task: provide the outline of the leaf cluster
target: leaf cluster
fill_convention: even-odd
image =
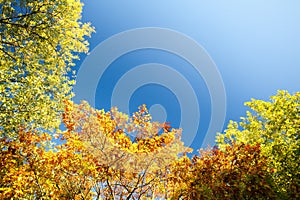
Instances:
[[[173,199],[257,199],[276,199],[276,195],[273,189],[273,184],[269,170],[267,166],[267,161],[265,157],[260,154],[260,145],[258,144],[254,146],[241,144],[233,144],[232,146],[228,146],[223,152],[216,147],[212,148],[214,149],[199,150],[200,156],[194,156],[192,160],[187,157],[177,161],[172,169],[171,178],[172,184],[175,185],[175,190],[173,190]]]
[[[252,99],[252,101],[245,104],[253,110],[247,112],[247,117],[242,118],[242,120],[239,124],[236,122],[230,122],[227,129],[224,134],[219,134],[216,140],[220,148],[223,149],[235,142],[238,144],[243,143],[252,145],[261,144],[261,154],[268,158],[268,167],[275,170],[272,177],[276,186],[276,191],[281,195],[281,199],[299,198],[300,190],[300,168],[299,164],[300,158],[300,142],[299,138],[300,134],[300,93],[298,92],[293,95],[290,94],[286,91],[278,91],[277,95],[271,97],[271,101],[265,101]]]
[[[81,23],[82,2],[75,0],[59,0],[55,1],[49,0],[0,0],[0,95],[0,135],[6,135],[15,136],[18,132],[18,126],[21,124],[37,130],[39,128],[47,130],[51,130],[58,127],[60,123],[60,118],[63,108],[63,100],[69,99],[72,95],[71,90],[74,83],[67,75],[74,64],[74,59],[78,59],[78,53],[86,53],[88,50],[88,43],[85,36],[90,36],[93,30],[89,23]]]

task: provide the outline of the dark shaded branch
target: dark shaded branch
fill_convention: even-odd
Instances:
[[[21,19],[26,17],[40,13],[44,13],[45,12],[37,11],[33,11],[30,13],[26,13],[21,15],[4,18],[1,18],[0,21],[0,23],[4,23],[9,20],[17,19]]]

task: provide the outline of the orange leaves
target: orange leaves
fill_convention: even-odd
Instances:
[[[14,140],[12,141],[6,138],[2,138],[1,141],[0,168],[1,166],[0,177],[0,184],[2,188],[6,188],[0,195],[1,199],[10,198],[18,198],[22,197],[26,193],[31,193],[31,186],[33,182],[33,174],[30,168],[33,159],[38,158],[41,154],[41,147],[35,146],[39,141],[47,139],[47,135],[37,136],[34,132],[30,132],[27,134],[20,129],[18,137],[18,140]]]
[[[71,123],[70,116],[71,111],[72,113],[73,107],[73,102],[68,100],[66,100],[64,101],[65,105],[65,109],[62,117],[63,122],[68,130],[73,130],[74,126],[74,124],[72,121]]]
[[[64,117],[64,121],[68,130],[63,133],[63,138],[68,140],[66,144],[71,145],[70,141],[76,136],[78,141],[82,144],[83,153],[94,157],[95,169],[99,175],[96,182],[97,187],[93,189],[100,194],[107,198],[112,195],[117,198],[128,198],[128,195],[136,196],[140,195],[144,196],[154,193],[158,194],[163,192],[167,188],[163,187],[166,176],[168,166],[176,160],[178,155],[183,153],[187,150],[181,141],[181,130],[177,129],[172,129],[168,123],[162,124],[151,121],[151,117],[145,105],[140,106],[138,111],[134,113],[130,117],[114,108],[107,112],[91,108],[86,102],[82,102],[80,105],[72,104],[72,108],[67,108]],[[163,133],[159,134],[161,128],[164,128]],[[67,107],[71,104],[67,102]],[[72,126],[68,125],[72,122]],[[73,147],[77,145],[72,144]]]
[[[73,134],[77,134],[82,140],[92,142],[92,137],[97,137],[110,143],[111,146],[116,146],[126,151],[133,152],[131,153],[153,152],[174,142],[181,136],[178,130],[170,131],[171,127],[169,123],[160,124],[157,122],[150,122],[151,118],[145,105],[140,106],[138,112],[135,112],[130,118],[125,114],[118,111],[117,108],[112,108],[109,112],[105,112],[102,110],[96,110],[92,108],[85,102],[79,105],[76,105],[66,100],[66,106],[64,116],[63,115],[64,122],[69,132],[74,131]],[[164,133],[158,136],[158,133],[160,128],[164,128]]]
[[[17,140],[11,141],[7,139],[3,138],[0,141],[1,150],[0,159],[0,188],[0,199],[5,199],[14,198],[19,199],[23,198],[27,199],[34,198],[59,199],[69,199],[90,190],[92,183],[87,180],[84,180],[84,185],[82,185],[82,181],[87,176],[94,174],[94,164],[90,155],[84,155],[80,148],[80,146],[76,137],[72,137],[72,141],[69,141],[63,145],[51,146],[49,141],[53,138],[47,133],[39,135],[34,132],[20,130]],[[79,184],[81,188],[77,188]],[[91,194],[83,194],[88,196]]]
[[[119,129],[117,130],[113,132],[112,132],[111,136],[115,144],[119,146],[120,148],[125,149],[129,149],[132,144],[132,143],[129,137],[127,136],[126,135],[122,130]]]
[[[78,105],[70,101],[65,101],[65,111],[63,115],[63,121],[67,130],[63,131],[58,131],[52,135],[34,131],[29,131],[20,125],[18,134],[14,140],[4,137],[0,138],[0,199],[139,199],[158,198],[173,199],[276,199],[279,190],[273,178],[278,176],[278,167],[268,165],[271,158],[264,156],[263,151],[266,151],[266,143],[259,144],[259,142],[245,144],[241,141],[235,142],[236,137],[245,137],[240,134],[231,138],[228,144],[210,149],[199,151],[200,155],[191,159],[185,154],[193,150],[185,147],[181,139],[181,129],[173,129],[169,122],[161,123],[151,121],[151,117],[145,105],[140,106],[138,111],[131,116],[118,111],[115,107],[109,111],[99,110],[90,107],[86,101]],[[294,182],[289,183],[290,190],[295,192],[287,195],[292,198],[297,198],[298,185],[297,176],[294,180],[293,174],[288,174]],[[52,144],[52,137],[61,140],[59,145]],[[287,163],[292,157],[288,157],[280,162]],[[232,128],[236,131],[235,124],[231,124]],[[271,149],[279,148],[278,144]]]
[[[1,181],[0,198],[31,198],[35,197],[53,199],[91,199],[97,196],[103,198],[116,198],[120,199],[148,197],[152,195],[165,198],[171,197],[176,198],[180,196],[190,199],[222,198],[226,199],[237,198],[247,198],[250,194],[260,198],[262,194],[273,195],[270,188],[269,175],[271,171],[266,166],[265,158],[260,154],[260,146],[242,145],[233,144],[222,151],[216,148],[209,150],[200,150],[200,156],[195,156],[192,160],[184,154],[192,149],[185,148],[181,139],[181,129],[172,129],[169,123],[152,122],[145,105],[139,108],[141,109],[130,117],[114,108],[107,112],[93,109],[85,102],[79,105],[67,102],[63,120],[66,124],[67,130],[57,132],[52,136],[61,138],[62,145],[51,145],[52,137],[46,133],[39,135],[34,132],[27,131],[20,129],[17,141],[12,141],[2,138],[1,143],[0,171]],[[161,127],[165,130],[160,132]]]
[[[182,184],[186,184],[183,190],[177,190],[177,195],[182,195],[189,199],[238,199],[261,198],[268,197],[270,198],[275,197],[275,192],[271,189],[272,185],[271,177],[268,171],[266,158],[260,154],[260,144],[254,146],[241,144],[240,145],[234,144],[232,146],[228,146],[224,152],[216,148],[209,150],[200,150],[200,156],[195,156],[192,160],[192,164],[187,167],[181,164],[181,166],[185,167],[182,171],[186,170],[188,175],[184,174],[180,176],[179,173],[177,180],[183,177]],[[172,168],[178,175],[178,165]]]
[[[192,150],[184,146],[181,140],[181,130],[172,128],[169,123],[152,122],[145,105],[141,106],[131,117],[113,108],[109,111],[92,109],[85,101],[78,105],[66,100],[66,106],[63,121],[67,127],[67,131],[58,131],[52,136],[61,140],[61,145],[51,143],[52,137],[46,133],[40,134],[20,128],[17,140],[0,139],[0,199],[31,199],[37,198],[52,199],[93,199],[97,198],[108,199],[143,199],[151,198],[218,199],[238,199],[261,198],[265,195],[272,198],[274,194],[273,184],[270,176],[273,170],[268,168],[266,158],[261,155],[259,144],[254,145],[234,144],[229,145],[223,150],[216,148],[205,150],[200,150],[200,155],[191,159],[185,154]]]
[[[171,127],[169,122],[163,122],[165,123],[161,124],[162,129],[163,127],[164,132],[170,132]]]

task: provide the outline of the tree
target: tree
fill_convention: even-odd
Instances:
[[[130,117],[114,108],[107,112],[103,110],[97,110],[92,108],[85,102],[79,105],[67,101],[63,120],[70,134],[78,136],[83,143],[88,152],[95,157],[99,172],[107,174],[99,176],[106,178],[95,180],[94,190],[98,196],[109,199],[139,199],[163,197],[168,196],[168,191],[166,187],[168,170],[172,163],[182,154],[191,150],[190,148],[185,148],[181,139],[181,129],[173,129],[166,123],[162,124],[151,121],[151,117],[145,105],[141,106],[138,112],[136,112]]]
[[[69,99],[72,95],[71,91],[71,87],[73,83],[66,75],[70,71],[70,67],[74,65],[73,60],[78,58],[77,53],[88,52],[88,44],[84,36],[90,36],[93,30],[89,23],[80,23],[82,7],[82,3],[78,0],[0,0],[0,64],[1,68],[0,73],[0,135],[10,135],[14,138],[18,132],[18,128],[20,125],[28,127],[38,130],[42,129],[51,130],[58,127],[60,123],[59,119],[63,110],[63,100]]]
[[[35,130],[29,131],[23,127],[19,127],[19,131],[16,140],[12,140],[8,137],[2,137],[0,141],[0,199],[144,199],[164,197],[168,197],[167,181],[170,167],[180,154],[191,149],[184,147],[180,139],[181,131],[157,122],[150,122],[151,118],[145,106],[141,106],[139,111],[129,118],[126,114],[121,113],[114,108],[108,112],[100,111],[92,108],[85,102],[78,106],[67,100],[63,119],[67,130],[57,132],[53,135],[47,133],[37,134]],[[53,143],[53,137],[61,140],[60,144]]]
[[[239,145],[234,144],[226,147],[225,151],[222,151],[216,148],[203,150],[199,150],[200,156],[194,156],[191,161],[188,157],[184,157],[178,160],[173,166],[171,173],[170,179],[173,186],[173,199],[183,198],[184,199],[274,199],[276,198],[270,174],[267,170],[268,168],[266,158],[260,154],[260,148],[259,143],[255,146],[241,144]]]
[[[300,151],[300,142],[299,138],[300,134],[300,93],[298,92],[293,95],[290,94],[286,91],[278,91],[277,96],[272,96],[270,102],[259,100],[253,100],[245,104],[253,110],[252,112],[248,111],[247,113],[247,117],[243,118],[239,128],[238,122],[230,122],[227,129],[224,134],[219,134],[217,137],[217,145],[222,149],[224,149],[232,143],[242,143],[254,145],[260,142],[262,155],[268,158],[268,165],[270,169],[274,169],[275,171],[272,176],[277,187],[278,192],[281,194],[281,199],[296,199],[300,197],[300,173],[299,169]]]
[[[3,138],[0,141],[1,152],[0,157],[0,198],[3,199],[85,199],[91,199],[94,194],[92,190],[94,179],[98,178],[94,159],[84,148],[81,142],[75,136],[67,135],[67,132],[63,133],[64,137],[68,138],[64,144],[58,145],[51,144],[52,136],[46,133],[38,134],[20,129],[18,136],[18,141],[13,141]]]

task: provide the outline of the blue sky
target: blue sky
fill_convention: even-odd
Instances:
[[[206,1],[143,1],[139,0],[125,1],[102,1],[84,0],[83,20],[91,22],[97,31],[90,40],[91,53],[102,42],[116,34],[136,28],[155,27],[173,30],[191,38],[204,48],[217,67],[224,84],[226,99],[226,115],[224,128],[230,119],[237,120],[245,114],[244,102],[254,98],[267,100],[269,96],[274,95],[278,89],[284,89],[291,92],[300,91],[299,79],[300,69],[300,1],[294,1]],[[136,66],[151,63],[158,63],[171,67],[188,80],[197,97],[200,110],[200,123],[195,122],[199,127],[190,146],[196,149],[201,147],[211,119],[211,110],[212,102],[210,98],[210,92],[206,83],[189,62],[177,55],[157,49],[146,48],[132,51],[120,56],[111,63],[99,79],[95,96],[95,107],[109,109],[114,89],[121,77]],[[146,84],[139,87],[130,97],[128,104],[129,112],[135,111],[137,106],[145,102],[151,108],[156,119],[170,121],[175,128],[180,125],[181,115],[180,100],[169,87],[156,84]],[[77,65],[78,70],[89,56],[82,56]],[[104,59],[105,55],[98,55],[100,59]],[[117,51],[112,47],[109,53]],[[191,115],[189,120],[193,122],[194,118]],[[189,134],[184,132],[183,139]],[[168,77],[168,73],[161,76]]]

